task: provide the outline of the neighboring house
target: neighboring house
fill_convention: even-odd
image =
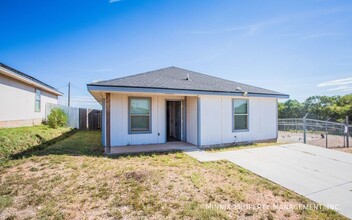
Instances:
[[[175,67],[171,67],[163,69],[115,79],[88,84],[88,90],[103,107],[103,136],[102,140],[108,154],[112,147],[131,145],[151,144],[164,143],[170,141],[184,141],[202,147],[217,145],[223,145],[244,142],[271,140],[277,139],[278,135],[277,131],[278,109],[277,102],[279,98],[288,98],[289,96],[284,94],[203,74]]]
[[[40,124],[45,117],[45,107],[46,103],[52,103],[57,104],[59,96],[63,94],[53,87],[46,84],[26,74],[0,63],[0,127],[10,127],[27,126]]]

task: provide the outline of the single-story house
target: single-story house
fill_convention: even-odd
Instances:
[[[28,126],[40,124],[45,117],[45,107],[46,103],[52,103],[57,104],[59,96],[63,94],[53,87],[26,74],[10,67],[4,64],[0,63],[0,128],[5,127],[9,127]]]
[[[88,84],[88,90],[102,106],[103,110],[102,130],[103,136],[102,141],[107,153],[111,152],[111,147],[165,143],[171,141],[184,141],[200,147],[207,147],[217,145],[224,145],[242,142],[262,141],[278,139],[278,99],[290,97],[288,95],[220,78],[175,67],[170,67],[157,70],[120,78]]]

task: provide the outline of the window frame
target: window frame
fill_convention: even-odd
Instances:
[[[232,132],[248,132],[249,130],[249,125],[250,127],[249,123],[250,119],[249,118],[249,99],[239,98],[233,98],[232,101]],[[235,110],[234,104],[236,100],[243,100],[247,102],[247,114],[236,114],[237,115],[246,115],[247,117],[247,128],[245,129],[235,129]]]
[[[152,98],[150,97],[138,97],[130,96],[128,99],[128,133],[131,134],[148,134],[152,133]],[[132,131],[132,122],[131,118],[134,116],[131,113],[131,101],[134,99],[145,100],[145,99],[149,100],[149,130],[147,131]]]
[[[41,112],[41,99],[42,91],[39,89],[35,89],[35,97],[34,108],[35,112]],[[38,100],[39,104],[39,109],[35,108],[38,106],[36,105]],[[37,99],[37,94],[39,91],[39,99]]]

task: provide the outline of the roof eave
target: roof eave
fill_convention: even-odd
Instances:
[[[238,92],[216,91],[194,90],[181,89],[163,88],[138,87],[115,86],[104,85],[88,84],[87,83],[87,88],[90,93],[93,91],[102,92],[140,92],[153,93],[176,94],[181,94],[204,95],[216,95],[231,96],[235,96],[260,97],[275,98],[284,99],[288,99],[290,95],[282,94],[257,93],[252,93],[248,92],[247,94],[244,92]]]
[[[56,95],[58,96],[62,96],[63,94],[63,93],[57,90],[51,88],[39,83],[27,78],[20,75],[4,67],[1,67],[0,65],[0,72],[9,77],[17,80],[30,85],[40,88],[46,91]]]

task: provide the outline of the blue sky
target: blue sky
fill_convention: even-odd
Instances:
[[[342,95],[352,92],[352,2],[339,0],[288,0],[248,1],[225,0],[123,0],[119,1],[99,0],[74,1],[70,0],[51,1],[1,0],[0,5],[1,32],[0,37],[0,61],[52,85],[66,94],[68,81],[72,83],[73,105],[85,107],[99,107],[92,99],[86,89],[86,84],[96,80],[110,79],[170,66],[176,66],[236,81],[266,88],[289,94],[292,98],[302,101],[310,95]],[[61,103],[65,103],[63,96]]]

